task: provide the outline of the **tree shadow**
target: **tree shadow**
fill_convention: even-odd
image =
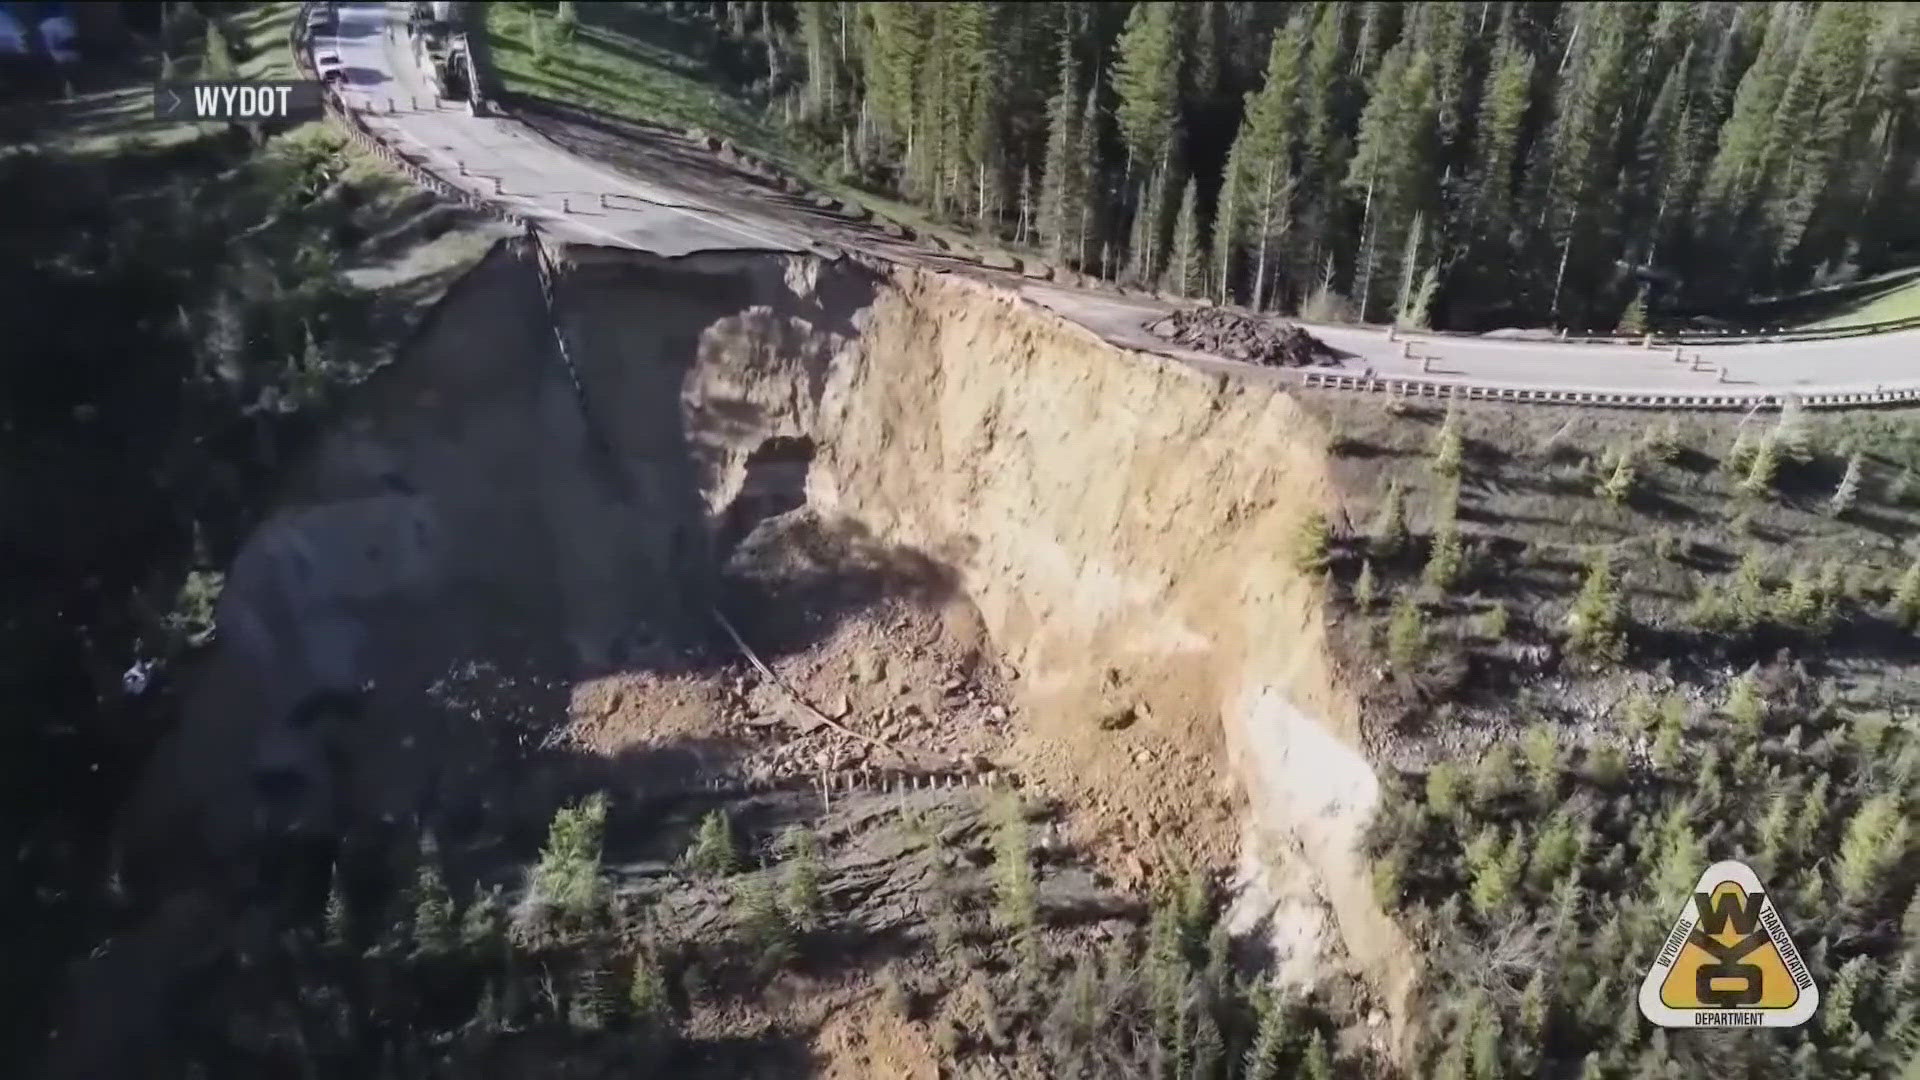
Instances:
[[[769,520],[744,539],[722,571],[722,606],[742,627],[751,644],[769,658],[799,652],[830,636],[840,622],[885,600],[899,599],[939,607],[961,595],[958,573],[952,563],[914,548],[880,541],[862,524],[848,519],[823,520],[805,511]]]

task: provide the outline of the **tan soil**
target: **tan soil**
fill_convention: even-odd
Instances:
[[[236,563],[221,604],[221,646],[132,819],[136,846],[161,866],[187,833],[212,856],[242,849],[252,771],[265,761],[318,770],[323,737],[288,726],[285,709],[311,688],[378,675],[383,689],[351,748],[366,765],[337,812],[365,817],[465,801],[493,825],[531,826],[568,784],[626,792],[700,773],[783,775],[853,765],[880,752],[840,735],[815,731],[749,668],[721,656],[709,610],[725,609],[784,682],[844,724],[948,764],[983,757],[1066,804],[1070,830],[1125,885],[1166,861],[1280,867],[1318,893],[1343,946],[1395,1015],[1414,971],[1406,941],[1379,910],[1354,844],[1378,793],[1358,743],[1357,706],[1328,663],[1319,587],[1288,556],[1303,513],[1335,505],[1325,430],[1283,392],[1205,376],[1176,362],[1123,352],[997,288],[940,274],[755,254],[663,259],[571,248],[555,300],[573,372],[558,362],[529,259],[506,247],[455,290],[402,366],[369,391],[298,473],[283,512]],[[706,574],[700,556],[736,526],[736,499],[799,498],[763,453],[781,439],[814,447],[801,512],[772,520],[740,547],[726,576]],[[1324,934],[1275,930],[1293,965],[1332,971]],[[461,700],[518,699],[510,724],[473,723],[499,708],[447,700],[447,677],[479,662]]]
[[[905,1019],[876,993],[857,999],[833,1013],[815,1036],[812,1044],[823,1080],[868,1080],[879,1076],[903,1080],[938,1080],[942,1075],[938,1048],[923,1024]]]

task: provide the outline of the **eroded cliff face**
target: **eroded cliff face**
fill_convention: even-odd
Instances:
[[[1285,394],[1202,375],[1174,361],[1119,352],[1091,335],[981,285],[903,273],[881,297],[858,347],[830,382],[822,409],[826,449],[815,501],[858,517],[881,533],[951,554],[997,645],[1027,673],[1028,713],[1038,733],[1084,751],[1077,770],[1097,784],[1111,771],[1158,767],[1105,760],[1099,751],[1098,710],[1112,701],[1114,677],[1150,717],[1219,754],[1246,799],[1243,837],[1258,892],[1284,890],[1303,861],[1333,912],[1342,944],[1390,1004],[1399,1006],[1411,970],[1404,942],[1376,905],[1355,843],[1378,794],[1373,774],[1358,750],[1357,708],[1328,665],[1319,583],[1298,573],[1292,558],[1300,521],[1311,511],[1332,509],[1325,434]],[[1281,911],[1272,926],[1283,951],[1298,920]]]
[[[703,503],[716,520],[745,482],[753,453],[770,439],[807,439],[816,448],[805,491],[811,505],[952,568],[999,650],[1021,674],[1032,772],[1112,813],[1133,818],[1166,854],[1204,845],[1210,824],[1181,818],[1196,802],[1185,789],[1224,775],[1243,801],[1235,831],[1249,894],[1280,910],[1253,911],[1243,924],[1265,921],[1282,951],[1282,970],[1301,980],[1325,975],[1331,935],[1398,1018],[1412,978],[1408,944],[1375,903],[1356,844],[1378,788],[1358,745],[1356,704],[1329,664],[1318,584],[1295,571],[1290,554],[1302,516],[1332,504],[1325,435],[1286,394],[1202,375],[1174,361],[1124,352],[1004,291],[957,276],[763,257],[638,267],[612,254],[578,253],[578,270],[559,289],[587,391],[637,474],[656,465],[637,421],[676,401],[673,425],[684,433]],[[633,368],[664,332],[640,317],[665,289],[679,311],[724,294],[733,310],[699,329],[691,360],[669,388]],[[1203,768],[1115,756],[1100,725],[1127,711],[1197,751]],[[1322,928],[1299,892],[1305,883],[1326,902],[1333,925]]]
[[[1351,961],[1398,1023],[1414,976],[1409,945],[1376,905],[1356,842],[1378,793],[1356,734],[1357,705],[1329,665],[1318,583],[1297,573],[1289,556],[1301,517],[1333,503],[1325,435],[1285,393],[1201,375],[1173,361],[1126,353],[998,288],[958,277],[793,257],[720,255],[665,261],[591,248],[556,253],[557,344],[529,251],[506,244],[450,296],[399,364],[377,381],[294,475],[283,508],[238,558],[221,604],[219,653],[189,689],[185,716],[132,815],[129,857],[163,861],[184,842],[216,860],[245,846],[265,770],[308,777],[295,817],[388,815],[457,797],[459,771],[495,767],[479,730],[417,726],[404,700],[356,733],[351,782],[330,776],[315,734],[288,720],[288,709],[314,689],[422,679],[484,639],[522,640],[587,669],[615,664],[637,637],[702,637],[716,545],[724,545],[742,497],[798,499],[951,571],[1018,679],[1027,731],[1017,769],[1081,806],[1085,820],[1123,819],[1148,857],[1193,851],[1243,868],[1242,924],[1272,937],[1288,977],[1307,982]],[[1176,751],[1147,758],[1112,751],[1107,729],[1117,722],[1149,727]]]

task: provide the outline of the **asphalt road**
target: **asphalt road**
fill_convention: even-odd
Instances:
[[[375,134],[448,181],[486,199],[493,199],[562,239],[646,251],[669,257],[714,250],[834,251],[833,241],[782,217],[775,207],[759,215],[680,185],[636,176],[568,153],[510,118],[472,116],[464,103],[439,101],[410,54],[401,4],[345,3],[333,31],[313,35],[314,54],[338,54],[346,70],[345,98]],[[1396,339],[1381,330],[1340,326],[1310,326],[1315,335],[1345,355],[1341,370],[1479,386],[1631,393],[1753,393],[1787,390],[1803,393],[1920,390],[1920,330],[1826,341],[1717,345],[1706,348],[1654,348],[1422,335]],[[1028,297],[1122,345],[1173,355],[1207,369],[1268,372],[1262,368],[1171,347],[1142,328],[1173,306],[1152,299],[1012,280]]]
[[[438,100],[429,79],[412,59],[402,4],[342,3],[334,30],[312,35],[313,54],[340,56],[346,80],[344,100],[358,110],[372,132],[449,182],[501,204],[559,237],[580,242],[629,247],[670,257],[716,249],[796,251],[817,250],[808,237],[775,221],[750,220],[734,208],[724,213],[692,192],[668,189],[564,153],[511,119],[473,116],[464,103]]]

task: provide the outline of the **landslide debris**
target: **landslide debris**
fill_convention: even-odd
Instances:
[[[1194,308],[1175,312],[1149,324],[1148,330],[1179,345],[1239,360],[1277,367],[1299,367],[1329,362],[1338,359],[1333,350],[1309,333],[1293,324],[1216,308]]]

